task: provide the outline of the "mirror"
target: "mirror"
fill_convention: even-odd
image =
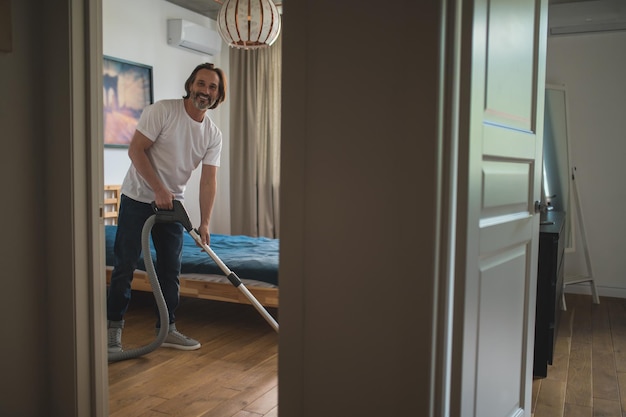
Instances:
[[[565,86],[546,86],[545,99],[543,158],[543,183],[542,183],[544,203],[548,206],[548,210],[563,211],[567,213],[565,220],[564,233],[565,248],[572,248],[572,219],[570,191],[571,177],[567,122],[567,104]]]

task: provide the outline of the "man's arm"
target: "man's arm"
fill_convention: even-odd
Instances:
[[[215,199],[217,187],[217,181],[216,177],[217,171],[217,166],[203,164],[202,166],[200,182],[200,191],[199,198],[201,217],[201,223],[198,230],[203,242],[208,245],[210,244],[209,223]]]
[[[148,183],[155,193],[155,203],[158,208],[171,210],[173,207],[172,201],[175,197],[171,191],[167,189],[157,175],[155,170],[147,156],[146,152],[154,143],[144,135],[136,130],[129,146],[128,154],[135,168],[144,180]]]

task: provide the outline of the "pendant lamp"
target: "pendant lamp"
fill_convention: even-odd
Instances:
[[[220,9],[217,19],[218,29],[223,39],[229,46],[241,49],[254,49],[267,47],[273,44],[278,37],[280,32],[281,24],[279,12],[273,0],[225,0]]]

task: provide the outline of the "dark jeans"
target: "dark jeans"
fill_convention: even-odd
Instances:
[[[151,205],[134,200],[122,194],[118,219],[118,224],[114,246],[115,264],[112,272],[107,301],[107,314],[108,320],[117,321],[122,320],[128,308],[131,297],[131,283],[135,269],[142,253],[141,242],[142,231],[145,221],[154,214]],[[156,253],[155,267],[160,284],[169,312],[169,323],[175,323],[175,312],[179,304],[179,277],[181,265],[183,237],[183,226],[179,223],[155,223],[151,230],[152,239]],[[157,314],[157,327],[160,327],[158,311],[155,307]]]

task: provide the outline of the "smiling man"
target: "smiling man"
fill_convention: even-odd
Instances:
[[[198,232],[205,244],[210,244],[209,223],[217,188],[216,175],[220,160],[222,141],[222,133],[207,114],[207,110],[216,108],[226,98],[226,81],[222,70],[209,63],[197,65],[185,83],[186,95],[181,99],[160,100],[144,109],[129,147],[128,153],[132,163],[123,181],[117,231],[114,248],[115,263],[111,278],[107,301],[108,335],[108,351],[112,353],[122,351],[121,335],[124,324],[124,316],[130,303],[132,278],[141,254],[141,236],[144,223],[154,213],[151,206],[153,201],[159,209],[173,209],[173,199],[183,201],[185,188],[193,171],[202,163],[199,193],[201,220]],[[169,313],[169,333],[162,346],[186,350],[200,349],[200,343],[180,333],[175,326],[175,312],[179,303],[179,279],[184,228],[178,223],[156,223],[152,229],[152,237],[156,253],[156,271]],[[159,315],[156,311],[156,330],[160,328]]]

